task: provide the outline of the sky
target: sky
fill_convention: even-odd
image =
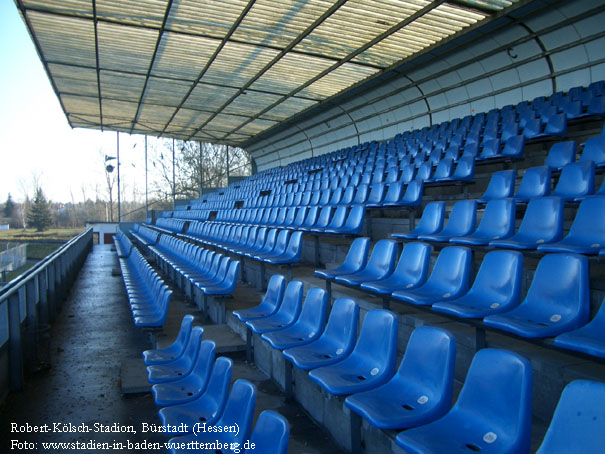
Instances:
[[[98,191],[104,199],[107,192],[105,180],[103,155],[116,156],[116,133],[82,129],[71,129],[52,88],[26,27],[19,14],[13,0],[0,0],[0,204],[5,203],[9,192],[15,201],[23,201],[26,195],[33,196],[33,182],[37,179],[48,199],[58,202],[82,201],[84,197],[94,199]],[[144,152],[143,137],[120,134],[121,178],[125,184],[144,192]]]

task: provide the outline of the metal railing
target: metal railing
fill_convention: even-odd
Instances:
[[[4,400],[9,391],[22,390],[24,382],[24,371],[33,366],[37,359],[38,335],[41,329],[48,329],[75,279],[77,274],[93,244],[93,235],[92,228],[88,228],[70,240],[33,267],[9,282],[0,292],[0,402]]]

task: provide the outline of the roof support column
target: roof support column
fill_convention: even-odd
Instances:
[[[118,195],[118,225],[121,221],[121,196],[120,173],[120,151],[119,130],[116,135],[117,139],[117,173]]]
[[[172,192],[173,206],[173,210],[175,209],[176,201],[176,197],[175,176],[175,140],[173,137],[172,142]]]
[[[203,162],[202,147],[202,143],[203,142],[199,141],[199,162],[200,182],[200,187],[199,194],[201,200],[203,193]]]
[[[145,204],[146,210],[145,212],[147,217],[149,209],[148,198],[148,144],[147,137],[145,134]]]

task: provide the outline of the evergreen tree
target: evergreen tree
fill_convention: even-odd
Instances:
[[[16,205],[12,199],[11,195],[9,192],[7,200],[4,207],[3,213],[6,218],[12,218],[13,216]]]
[[[45,196],[41,188],[40,187],[36,189],[33,201],[31,204],[27,213],[27,223],[28,227],[33,228],[40,232],[48,229],[52,224],[52,217],[50,209],[50,205]]]

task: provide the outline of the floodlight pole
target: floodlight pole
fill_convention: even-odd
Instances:
[[[146,217],[147,217],[149,209],[148,206],[148,148],[147,137],[145,134],[145,197]]]
[[[199,154],[200,166],[199,170],[200,174],[200,189],[199,196],[200,194],[200,199],[202,199],[203,191],[203,168],[202,147],[202,143],[203,142],[199,141]]]
[[[118,225],[121,221],[121,196],[120,175],[120,153],[119,130],[117,133],[117,173],[118,195]]]
[[[175,140],[173,137],[172,142],[172,174],[173,204],[173,210],[175,209],[176,201],[176,197],[175,176]]]

